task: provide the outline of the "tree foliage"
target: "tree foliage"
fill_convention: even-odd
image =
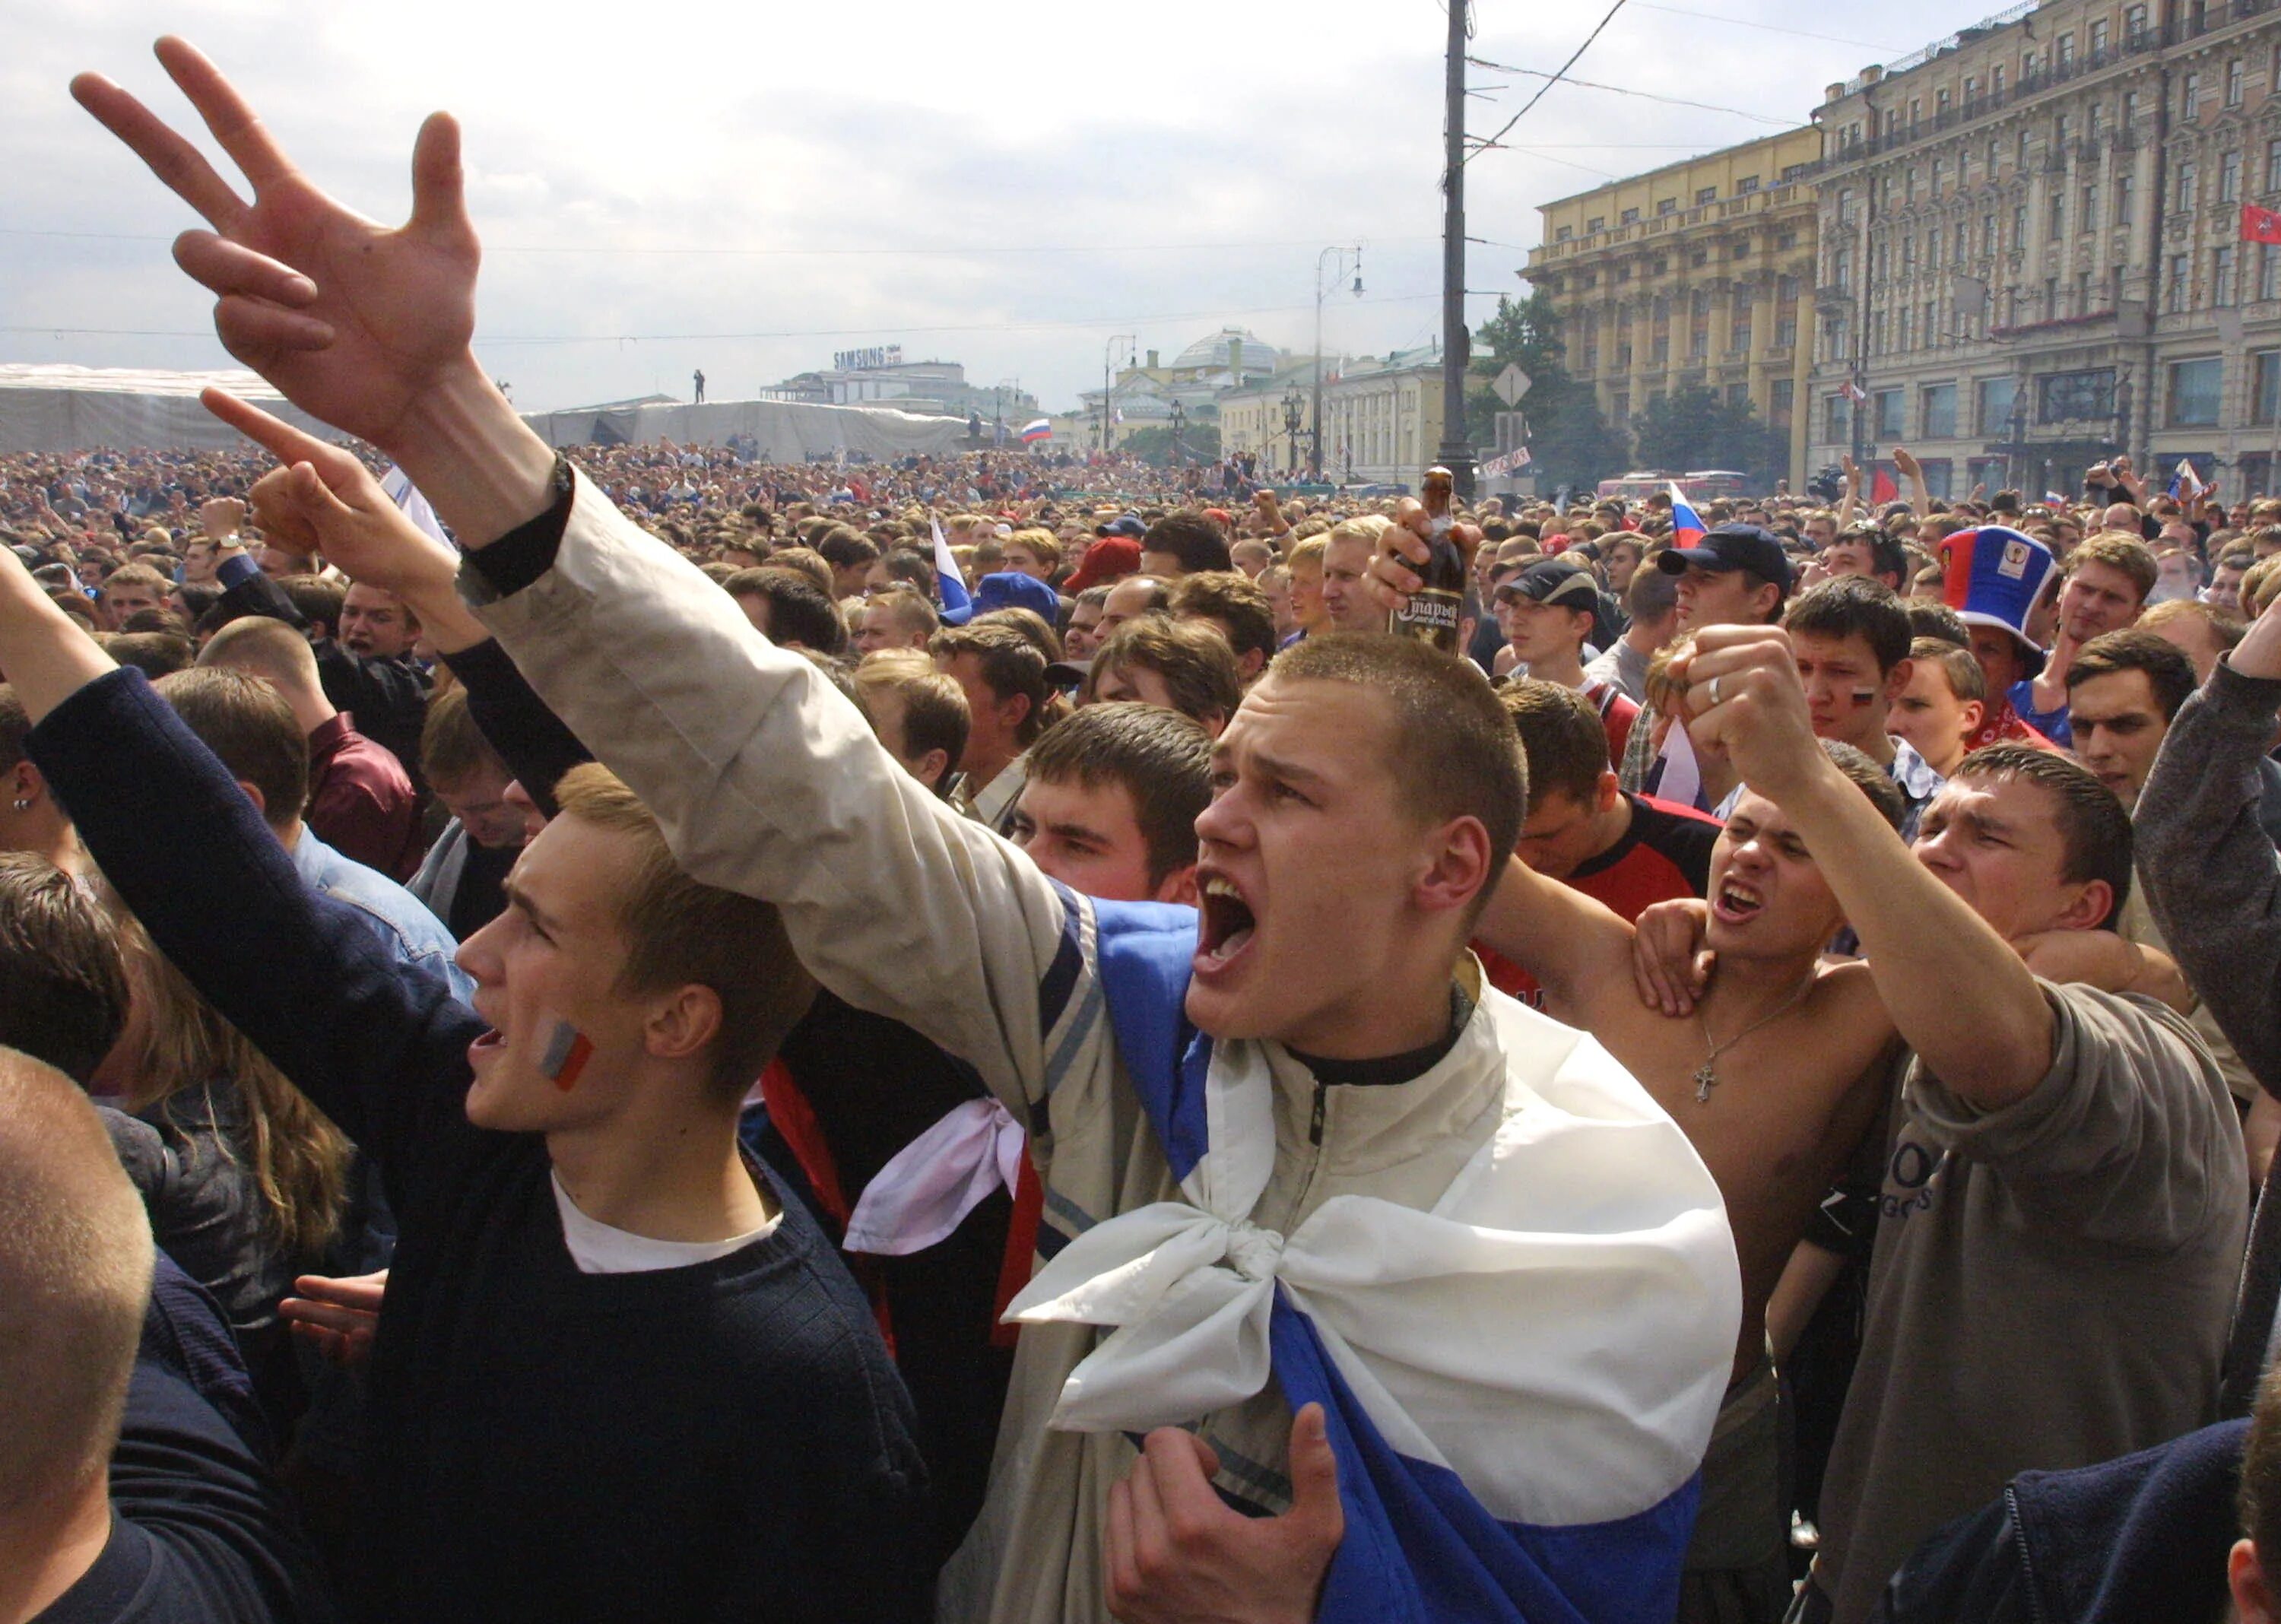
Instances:
[[[1702,384],[1689,384],[1651,403],[1636,424],[1638,455],[1641,466],[1677,470],[1724,468],[1750,475],[1755,488],[1770,488],[1774,480],[1786,471],[1786,448],[1747,399],[1733,403]]]
[[[1524,301],[1500,297],[1496,312],[1473,330],[1472,372],[1477,381],[1467,393],[1467,426],[1470,441],[1478,447],[1496,444],[1494,414],[1507,409],[1488,385],[1508,364],[1517,363],[1533,381],[1519,406],[1527,418],[1531,468],[1541,491],[1564,485],[1587,488],[1625,469],[1630,458],[1624,432],[1605,421],[1591,386],[1571,378],[1565,367],[1559,315],[1549,297],[1540,289]]]
[[[1171,432],[1168,426],[1152,425],[1138,429],[1117,440],[1117,449],[1128,452],[1155,467],[1171,467]],[[1221,455],[1220,433],[1215,423],[1185,425],[1179,436],[1181,464],[1216,463]]]

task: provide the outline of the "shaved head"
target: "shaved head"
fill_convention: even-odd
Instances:
[[[145,1212],[87,1094],[62,1073],[13,1049],[0,1048],[0,1518],[76,1491],[106,1467],[119,1429],[151,1289],[155,1252]]]

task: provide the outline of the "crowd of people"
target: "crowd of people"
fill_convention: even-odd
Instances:
[[[1075,473],[996,451],[887,466],[774,465],[711,447],[547,448],[469,355],[475,265],[449,119],[421,132],[413,223],[383,231],[313,189],[205,58],[171,41],[160,57],[252,186],[249,201],[123,90],[90,76],[74,92],[211,222],[177,247],[236,354],[361,449],[325,443],[220,393],[207,404],[251,449],[13,458],[0,482],[0,1620],[2189,1620],[2281,1617],[2281,1202],[2269,1201],[2281,1095],[2281,501],[2156,491],[2118,457],[2069,501],[1934,499],[1903,452],[1904,499],[1760,499],[1460,503],[1445,525],[1412,499],[1202,501],[1117,461]],[[1441,545],[1466,571],[1456,651],[1388,630]]]

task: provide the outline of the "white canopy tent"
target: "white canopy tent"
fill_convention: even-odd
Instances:
[[[231,449],[245,443],[198,404],[199,390],[216,384],[311,432],[336,440],[344,437],[288,405],[258,375],[244,370],[183,372],[45,364],[0,364],[0,452],[67,452],[98,449]],[[692,405],[648,400],[525,415],[525,420],[551,446],[638,444],[667,439],[684,445],[725,445],[732,436],[750,436],[762,460],[793,461],[845,452],[880,458],[955,452],[966,445],[966,423],[955,417],[915,414],[887,407],[746,400]]]
[[[216,384],[311,432],[336,439],[342,437],[287,404],[258,375],[244,369],[195,372],[89,367],[60,364],[0,364],[0,453],[79,452],[99,448],[224,450],[244,445],[242,437],[206,412],[197,398],[201,388]]]

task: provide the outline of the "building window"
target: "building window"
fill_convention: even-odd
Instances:
[[[1625,225],[1637,223],[1641,218],[1640,210],[1636,206],[1622,209],[1620,217],[1620,223]]]
[[[2118,176],[2115,185],[2115,222],[2117,226],[2127,227],[2133,223],[2133,200],[2135,187],[2135,177],[2126,174]]]
[[[2257,352],[2252,356],[2254,377],[2251,420],[2253,423],[2269,424],[2275,421],[2277,405],[2281,403],[2281,351]]]
[[[1984,257],[1994,255],[1997,250],[1997,235],[1996,216],[1992,212],[1982,216],[1980,252]]]
[[[2095,19],[2090,24],[2088,43],[2092,61],[2096,63],[2104,61],[2109,44],[2109,26],[2106,19]]]
[[[2054,425],[2075,421],[2094,421],[2113,417],[2115,374],[2111,367],[2075,372],[2045,375],[2037,377],[2037,422],[2042,425]]]
[[[2051,149],[2055,156],[2068,143],[2069,135],[2069,127],[2067,114],[2063,112],[2055,115]]]
[[[1759,176],[1754,174],[1741,178],[1737,182],[1736,189],[1738,195],[1746,195],[1756,192],[1759,188],[1760,182]]]
[[[1573,228],[1565,225],[1557,228],[1556,235],[1556,242],[1566,242],[1571,240],[1573,236]]]
[[[1881,439],[1898,438],[1905,434],[1903,391],[1896,388],[1878,391],[1872,395],[1873,418],[1873,433]]]
[[[2056,66],[2059,72],[2065,73],[2071,69],[2074,62],[2075,35],[2070,32],[2063,32],[2057,36]]]
[[[2138,94],[2136,90],[2125,90],[2122,99],[2122,127],[2127,129],[2133,126],[2138,119],[2139,100]]]
[[[1976,75],[1966,75],[1963,86],[1963,97],[1966,106],[1969,108],[1976,106],[1979,99],[1980,90],[1980,82]]]
[[[1794,403],[1794,380],[1784,378],[1773,381],[1770,389],[1768,421],[1775,429],[1787,431],[1791,424]]]
[[[1798,236],[1796,230],[1785,230],[1778,235],[1775,244],[1777,249],[1786,250],[1797,247]]]
[[[2148,7],[2143,4],[2135,4],[2125,7],[2123,13],[2123,27],[2126,42],[2135,50],[2144,44],[2148,32]]]
[[[1951,110],[1952,94],[1948,88],[1941,88],[1937,91],[1936,108],[1937,119],[1945,120]]]
[[[1913,348],[1913,309],[1905,306],[1898,313],[1897,350],[1906,353]]]
[[[2224,81],[2224,105],[2229,108],[2240,107],[2244,99],[2244,61],[2238,58],[2233,58],[2227,65]]]
[[[2169,369],[2168,424],[2174,427],[2215,426],[2218,421],[2223,369],[2222,358],[2211,357],[2172,363]]]
[[[2055,189],[2048,199],[2047,239],[2055,241],[2062,238],[2064,228],[2064,196]]]
[[[1824,439],[1829,443],[1847,445],[1852,440],[1852,401],[1844,395],[1833,394],[1824,398]]]
[[[2258,297],[2262,300],[2281,299],[2281,251],[2270,245],[2261,248]]]
[[[1725,393],[1726,404],[1731,408],[1743,408],[1748,405],[1748,384],[1742,383],[1734,383],[1726,386]]]
[[[2229,307],[2238,303],[2237,274],[2237,249],[2229,244],[2213,250],[2212,281],[2212,303],[2218,307]]]
[[[2281,190],[2281,140],[2270,140],[2268,144],[2264,174],[2263,189],[2268,192]]]
[[[1991,71],[1991,89],[1993,97],[2000,102],[2004,96],[2006,86],[2006,67],[1999,64]]]
[[[2103,103],[2093,103],[2089,108],[2086,117],[2086,137],[2095,143],[2102,135],[2103,122]]]
[[[1668,216],[1677,210],[1677,198],[1665,198],[1658,201],[1656,207],[1658,217]]]
[[[1942,235],[1940,228],[1936,226],[1929,228],[1927,235],[1926,258],[1928,266],[1936,267],[1940,263],[1941,256]]]
[[[1928,439],[1953,437],[1956,433],[1957,386],[1952,383],[1926,386],[1921,392],[1920,436]]]
[[[2219,179],[2218,198],[2221,203],[2229,204],[2239,203],[2241,197],[2242,154],[2238,151],[2230,151],[2222,155]]]
[[[2169,259],[2165,283],[2163,307],[2168,313],[2177,313],[2186,309],[2190,280],[2190,261],[2188,254],[2174,254]]]
[[[1852,251],[1851,248],[1839,248],[1832,256],[1832,279],[1834,287],[1840,292],[1850,292],[1852,282]]]
[[[2097,228],[2096,206],[2096,187],[2087,184],[2081,189],[2079,201],[2078,230],[2084,233],[2095,232]]]
[[[1985,438],[1993,438],[2010,433],[2010,421],[2016,396],[2016,379],[2006,376],[1979,380],[1976,385],[1977,434]]]
[[[1597,234],[1605,228],[1605,217],[1593,217],[1587,221],[1587,234]]]
[[[2181,82],[2180,104],[2180,115],[2183,120],[2192,120],[2198,118],[2200,92],[2200,73],[2190,71],[2183,75]]]
[[[2027,206],[2024,203],[2014,205],[2010,231],[2010,239],[2014,251],[2017,252],[2023,249],[2028,237]]]
[[[1699,188],[1695,194],[1695,202],[1697,206],[1710,204],[1716,200],[1717,191],[1716,186]]]
[[[2198,197],[2199,182],[2198,165],[2192,159],[2180,160],[2177,172],[2177,184],[2174,196],[2174,206],[2182,213],[2190,213],[2195,208]]]

